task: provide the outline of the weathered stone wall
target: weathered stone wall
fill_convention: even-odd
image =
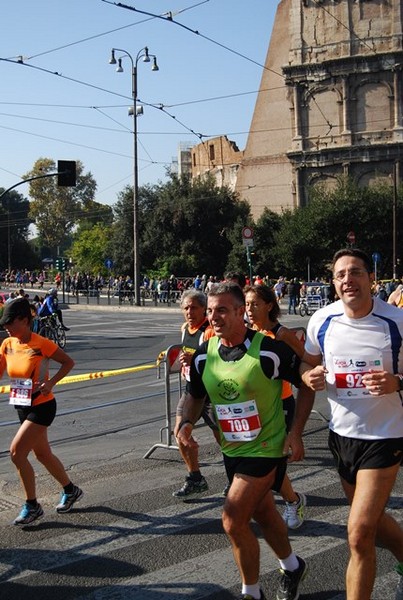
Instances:
[[[208,173],[214,177],[218,186],[227,186],[234,191],[236,185],[238,168],[243,158],[244,153],[238,149],[235,143],[231,141],[225,136],[220,136],[197,145],[193,147],[191,151],[192,161],[192,178],[201,177]]]
[[[237,189],[242,197],[250,202],[254,216],[258,217],[265,206],[275,211],[303,205],[308,201],[310,186],[319,182],[334,185],[336,177],[342,174],[352,175],[364,184],[390,175],[399,158],[403,142],[402,103],[403,54],[402,45],[402,0],[282,0],[278,7],[264,71],[243,161],[238,174]]]

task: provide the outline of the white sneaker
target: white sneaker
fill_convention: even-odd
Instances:
[[[285,509],[283,515],[283,519],[287,525],[291,529],[296,529],[300,527],[303,523],[305,519],[305,510],[307,503],[305,495],[301,493],[297,493],[299,500],[295,502],[291,503],[285,502]]]

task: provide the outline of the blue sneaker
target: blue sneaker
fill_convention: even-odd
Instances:
[[[62,493],[60,503],[56,507],[57,513],[65,513],[70,512],[75,502],[81,499],[84,495],[82,490],[78,486],[74,486],[73,492],[70,494]]]
[[[14,521],[14,525],[27,525],[42,517],[44,512],[39,502],[36,507],[34,507],[26,502],[23,506],[19,515]]]

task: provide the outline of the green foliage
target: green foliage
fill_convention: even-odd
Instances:
[[[346,237],[349,231],[354,231],[356,235],[356,245],[370,255],[377,250],[382,256],[382,272],[391,274],[392,268],[392,187],[384,183],[366,188],[359,187],[352,179],[341,178],[335,190],[331,191],[321,188],[316,188],[312,191],[309,203],[306,207],[282,214],[281,227],[276,236],[275,265],[278,273],[283,273],[290,277],[306,273],[308,259],[310,263],[312,277],[329,275],[328,265],[335,251],[348,245]],[[398,202],[398,231],[403,229],[403,206],[400,194]]]
[[[50,177],[33,180],[29,184],[29,194],[31,199],[29,216],[35,221],[39,235],[43,243],[56,251],[57,246],[61,250],[68,244],[70,234],[81,218],[88,215],[95,205],[93,200],[97,184],[90,173],[84,174],[82,162],[77,161],[77,187],[57,187],[57,177]],[[46,158],[40,158],[35,163],[32,170],[24,176],[26,178],[58,172],[54,160]]]
[[[90,228],[84,228],[80,233],[76,235],[75,240],[71,248],[71,257],[76,270],[95,273],[102,273],[106,274],[107,270],[104,264],[105,260],[110,256],[112,250],[110,241],[112,229],[109,226],[98,223]]]
[[[172,175],[167,183],[139,188],[139,203],[140,261],[142,273],[154,269],[182,276],[193,276],[196,272],[221,275],[226,268],[228,258],[233,246],[231,235],[234,225],[240,218],[244,224],[250,219],[249,206],[244,202],[240,202],[235,194],[227,188],[218,188],[211,178],[191,182],[189,178]],[[114,258],[121,272],[132,273],[133,205],[132,189],[126,188],[119,196],[115,209],[115,219],[113,243]]]
[[[275,258],[276,236],[281,227],[282,219],[280,215],[266,208],[265,208],[262,214],[256,224],[254,232],[254,253],[252,260],[254,267],[254,272],[262,276],[267,275],[271,277],[275,275]]]
[[[0,203],[0,270],[8,268],[9,258],[11,269],[24,268],[32,269],[40,267],[40,262],[39,257],[29,243],[29,225],[33,222],[29,217],[29,200],[16,191],[12,190],[1,198]],[[4,192],[4,188],[0,188],[0,195]]]

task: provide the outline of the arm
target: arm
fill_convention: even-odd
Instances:
[[[294,420],[290,431],[286,438],[284,448],[284,454],[288,455],[288,461],[290,462],[303,460],[304,456],[304,447],[302,437],[305,425],[310,415],[314,402],[315,396],[315,392],[304,384],[301,384],[296,399],[296,410]]]
[[[300,367],[301,378],[305,385],[315,391],[320,391],[325,389],[326,383],[326,379],[325,379],[327,371],[325,367],[322,363],[322,355],[312,355],[305,352]]]
[[[199,418],[202,411],[205,399],[203,398],[196,398],[190,394],[186,393],[182,409],[182,419],[178,426],[176,434],[177,440],[185,446],[198,446],[197,442],[192,438],[192,432],[195,424]]]
[[[276,339],[284,342],[292,348],[299,358],[302,358],[304,353],[304,342],[297,337],[294,332],[283,326],[281,326],[276,335]]]
[[[396,289],[390,294],[388,299],[387,301],[389,304],[396,305],[396,301],[395,301],[400,293],[400,290]]]
[[[304,447],[302,437],[305,425],[310,415],[314,402],[316,388],[311,385],[311,381],[321,380],[325,378],[325,373],[320,374],[316,374],[316,370],[324,371],[324,368],[321,364],[322,359],[321,355],[311,355],[305,352],[300,367],[300,371],[302,379],[302,383],[298,391],[296,402],[296,410],[294,420],[290,431],[285,441],[284,453],[289,455],[288,462],[303,460],[304,456]]]
[[[6,362],[3,354],[0,354],[0,378],[3,376],[4,372],[6,369]]]
[[[62,379],[70,372],[74,365],[74,360],[61,349],[59,348],[52,354],[51,359],[57,362],[61,365],[58,371],[49,380],[42,382],[35,382],[35,384],[42,393],[46,395],[50,393],[55,385]]]

